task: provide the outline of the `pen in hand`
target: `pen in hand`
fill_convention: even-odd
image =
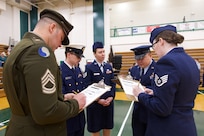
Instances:
[[[75,94],[79,94],[77,92],[73,90],[72,92]]]
[[[138,87],[139,87],[141,80],[140,78],[138,81]]]

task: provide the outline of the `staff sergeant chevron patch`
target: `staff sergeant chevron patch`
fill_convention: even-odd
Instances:
[[[156,73],[155,75],[155,84],[159,87],[160,87],[164,84],[167,83],[168,79],[168,75],[163,75],[165,76],[159,77]]]
[[[48,68],[45,73],[41,79],[42,91],[43,93],[47,94],[51,94],[55,92],[56,90],[55,78],[52,74]]]

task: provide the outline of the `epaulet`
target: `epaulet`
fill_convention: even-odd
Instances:
[[[44,44],[44,41],[41,39],[37,37],[32,37],[31,40],[32,40],[34,44]]]

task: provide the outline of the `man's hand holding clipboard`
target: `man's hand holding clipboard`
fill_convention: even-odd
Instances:
[[[121,75],[122,76],[118,76],[118,78],[126,95],[128,99],[134,101],[138,101],[138,98],[134,96],[136,95],[134,94],[133,93],[133,87],[137,86],[141,91],[145,92],[144,88],[139,81],[131,79],[132,78],[125,77]]]

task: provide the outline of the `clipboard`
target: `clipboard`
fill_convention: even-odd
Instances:
[[[102,95],[108,91],[110,91],[111,88],[112,87],[104,84],[96,83],[92,83],[94,84],[89,85],[87,88],[80,92],[81,93],[83,93],[86,97],[86,103],[84,107],[82,108],[84,109],[96,100]]]
[[[121,86],[122,88],[122,86],[118,78],[117,77],[113,79],[110,80],[113,82]]]
[[[134,80],[130,78],[122,76],[118,76],[118,78],[126,95],[128,99],[134,101],[138,101],[138,98],[134,96],[133,91],[133,86],[139,86],[144,92],[144,89],[140,82],[138,80]]]

